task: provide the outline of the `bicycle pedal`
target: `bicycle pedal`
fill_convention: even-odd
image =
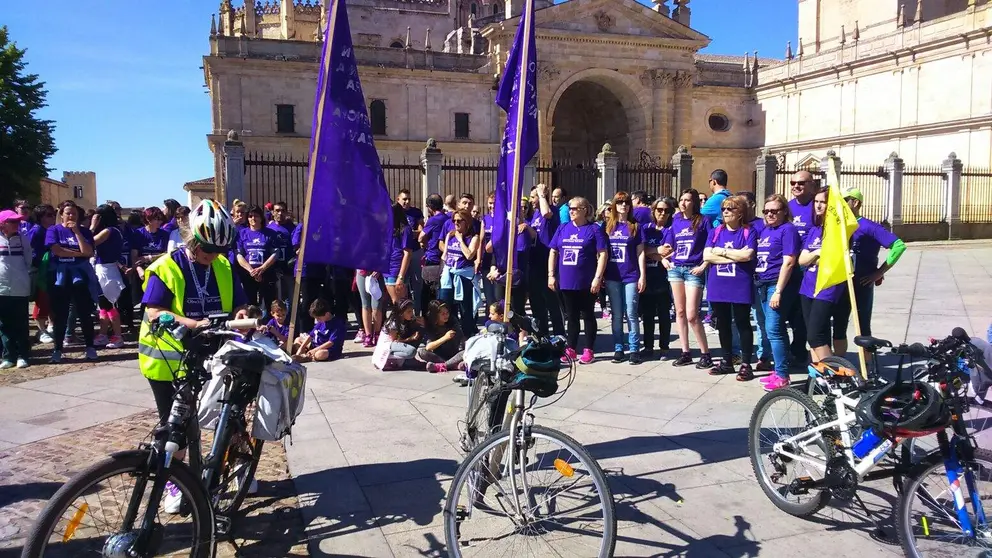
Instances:
[[[232,529],[233,523],[231,518],[226,516],[216,515],[215,518],[215,529],[217,537],[230,535]]]

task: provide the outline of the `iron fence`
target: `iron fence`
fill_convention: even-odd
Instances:
[[[297,158],[290,154],[280,154],[251,152],[245,156],[245,181],[246,203],[261,206],[268,202],[285,202],[295,218],[302,217],[308,169],[308,163],[305,157]]]
[[[907,167],[903,173],[902,207],[903,219],[905,223],[921,224],[938,223],[945,221],[947,217],[946,212],[947,181],[946,175],[939,166],[924,166],[911,168]]]
[[[638,163],[621,162],[617,169],[617,191],[625,191],[629,193],[643,191],[657,198],[668,196],[678,198],[674,178],[677,171],[670,165],[661,165],[638,162]]]
[[[595,162],[575,162],[568,160],[560,160],[551,162],[538,162],[536,169],[536,182],[548,185],[550,189],[564,188],[569,197],[584,197],[593,205],[597,205],[597,189],[598,171]]]
[[[489,193],[495,190],[498,165],[497,161],[484,159],[466,160],[461,161],[449,158],[442,161],[441,188],[442,195],[454,194],[456,197],[466,193],[472,194],[478,206],[484,207]]]
[[[416,206],[420,206],[422,198],[424,169],[420,164],[409,163],[405,161],[401,163],[393,163],[388,159],[382,161],[381,166],[384,174],[384,178],[391,200],[395,200],[401,190],[406,189],[410,191],[411,203]]]
[[[866,165],[841,167],[839,174],[840,186],[841,190],[856,189],[861,190],[864,200],[861,211],[861,215],[876,222],[888,221],[887,211],[889,192],[887,185],[888,176],[883,166]],[[825,175],[819,168],[796,167],[791,169],[779,168],[776,174],[776,192],[791,200],[793,196],[791,192],[791,178],[797,172],[804,170],[810,172],[818,182],[818,186],[825,185]]]
[[[961,174],[960,218],[962,222],[971,223],[992,223],[992,169],[986,168],[965,168]]]

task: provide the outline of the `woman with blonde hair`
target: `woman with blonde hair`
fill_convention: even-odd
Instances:
[[[646,265],[642,227],[634,220],[630,195],[626,192],[618,192],[610,205],[604,230],[609,242],[610,252],[605,272],[606,286],[610,298],[614,347],[614,363],[621,363],[628,357],[624,354],[623,319],[626,314],[628,333],[626,346],[630,364],[635,365],[642,363],[640,352],[640,328],[638,304],[640,293],[644,292],[646,284]]]

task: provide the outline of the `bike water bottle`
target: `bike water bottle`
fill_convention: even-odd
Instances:
[[[868,429],[856,443],[854,444],[852,449],[854,456],[860,459],[864,457],[878,446],[881,439],[872,429]]]

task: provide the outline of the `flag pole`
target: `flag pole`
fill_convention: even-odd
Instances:
[[[510,203],[508,234],[508,251],[506,267],[504,299],[504,316],[509,315],[511,304],[514,262],[516,248],[517,228],[517,217],[519,209],[518,193],[520,189],[519,179],[522,171],[522,165],[520,159],[520,145],[522,141],[523,129],[522,125],[525,109],[526,82],[528,73],[527,62],[529,58],[529,50],[534,47],[530,43],[531,35],[529,31],[533,14],[533,0],[526,0],[524,7],[524,13],[520,23],[525,30],[523,38],[521,52],[522,67],[518,77],[517,124],[515,131],[513,163],[511,173],[512,180],[509,199]]]
[[[851,309],[851,316],[854,324],[855,336],[861,336],[861,327],[857,309],[853,276],[853,269],[850,252],[850,241],[845,232],[841,236],[843,240],[843,247],[846,282]],[[862,378],[866,380],[867,370],[866,357],[863,347],[854,345],[858,356]],[[843,204],[847,202],[841,196],[833,202],[838,221],[844,218]],[[837,186],[837,192],[840,193],[839,177],[835,165],[835,161],[831,158],[829,163],[833,181]],[[846,231],[846,227],[841,226],[841,231]]]
[[[289,334],[286,341],[286,352],[291,355],[296,332],[296,324],[298,316],[304,258],[308,235],[307,232],[314,184],[316,155],[319,147],[326,95],[326,91],[331,77],[330,69],[331,51],[333,44],[333,34],[336,27],[336,21],[338,14],[338,2],[343,0],[331,0],[330,18],[327,25],[327,33],[323,40],[328,50],[327,54],[321,62],[324,67],[324,78],[321,84],[321,89],[317,91],[318,107],[315,126],[312,132],[313,141],[309,156],[308,175],[299,251],[294,272],[293,298],[291,302],[291,311],[289,327]]]

